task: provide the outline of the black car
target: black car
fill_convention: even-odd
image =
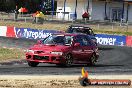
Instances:
[[[70,26],[69,27],[66,31],[68,33],[83,33],[88,35],[93,41],[97,46],[97,39],[95,37],[96,33],[95,35],[92,29],[92,28],[84,26],[80,26],[72,25]]]

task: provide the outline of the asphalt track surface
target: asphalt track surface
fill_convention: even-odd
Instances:
[[[68,68],[64,67],[59,67],[53,64],[45,64],[43,63],[38,65],[38,67],[29,67],[26,62],[27,61],[23,61],[22,63],[2,65],[2,62],[0,65],[0,75],[80,75],[81,71],[82,66],[83,67],[91,74],[118,74],[116,75],[132,74],[132,49],[131,47],[121,46],[99,46],[99,50],[100,54],[99,60],[95,66],[76,65],[72,65],[74,66]],[[12,48],[12,47],[16,48],[20,48],[25,49],[30,46],[34,44],[37,41],[33,40],[21,39],[8,38],[0,37],[0,47],[7,47]]]

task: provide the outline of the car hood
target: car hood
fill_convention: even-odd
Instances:
[[[29,49],[36,51],[43,51],[47,52],[56,51],[64,51],[65,49],[70,47],[71,46],[58,45],[49,45],[37,44],[39,45],[35,45]]]

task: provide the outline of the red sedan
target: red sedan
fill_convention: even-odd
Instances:
[[[71,66],[73,64],[83,64],[94,65],[97,61],[99,56],[98,49],[94,42],[84,34],[55,34],[53,35],[48,37],[43,40],[39,41],[37,41],[39,42],[27,50],[26,55],[26,60],[28,61],[28,65],[32,67],[36,67],[39,63],[48,63],[55,64],[61,66]]]

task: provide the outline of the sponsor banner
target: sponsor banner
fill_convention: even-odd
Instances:
[[[113,85],[111,86],[115,85],[117,86],[121,85],[124,86],[122,85],[129,86],[131,85],[131,80],[127,79],[89,79],[89,75],[88,70],[87,72],[84,68],[84,66],[81,71],[82,76],[80,77],[79,78],[80,85],[85,86],[94,85],[98,86],[96,85],[108,85],[106,86],[111,85],[109,86]]]
[[[15,31],[15,27],[7,26],[6,37],[16,37]]]
[[[5,26],[0,26],[0,36],[5,36],[6,38],[6,35],[7,27]]]
[[[15,28],[16,32],[16,37],[18,38],[22,38],[35,39],[41,39],[45,38],[50,35],[54,33],[61,33],[59,32],[63,33],[61,31],[53,30],[40,30],[28,28]]]
[[[126,45],[126,36],[110,35],[104,34],[97,34],[96,36],[97,42],[98,44],[105,45],[117,45],[122,46]]]
[[[132,46],[132,36],[127,36],[126,39],[126,45],[128,46]]]

